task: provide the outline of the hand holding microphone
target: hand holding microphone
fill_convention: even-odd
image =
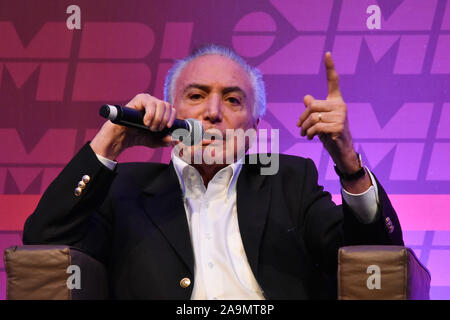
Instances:
[[[101,116],[116,124],[143,130],[143,134],[148,133],[150,129],[144,124],[144,120],[145,114],[135,109],[130,108],[117,105],[109,105],[107,104],[102,106],[99,112]],[[161,130],[158,128],[156,132],[165,136],[166,135],[171,134],[173,139],[183,142],[187,145],[193,145],[199,143],[203,135],[203,129],[201,124],[198,120],[192,119],[187,119],[183,120],[179,119],[175,119],[170,127],[165,127]]]
[[[168,146],[173,139],[170,134],[176,132],[179,136],[176,138],[183,138],[179,133],[189,134],[182,139],[194,143],[201,141],[202,131],[201,123],[193,119],[181,120],[176,120],[176,109],[166,102],[158,99],[147,94],[138,94],[124,107],[105,105],[100,110],[102,116],[112,120],[105,123],[90,144],[94,152],[114,161],[120,153],[126,148],[139,145],[146,146],[153,148]]]

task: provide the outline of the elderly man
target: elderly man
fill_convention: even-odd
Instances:
[[[152,134],[106,122],[92,141],[82,148],[45,192],[36,210],[26,221],[23,237],[24,244],[66,244],[79,247],[108,266],[112,298],[173,299],[306,299],[335,297],[336,293],[326,291],[323,280],[336,274],[338,247],[351,244],[403,244],[400,225],[386,194],[376,179],[362,164],[354,149],[348,125],[346,106],[341,95],[331,55],[325,55],[329,96],[324,100],[317,100],[308,95],[304,97],[305,109],[297,122],[302,134],[310,139],[318,136],[333,159],[342,184],[343,206],[336,206],[328,193],[317,184],[317,171],[311,159],[279,155],[279,171],[272,175],[261,175],[261,163],[250,164],[247,157],[239,157],[232,138],[219,141],[205,138],[197,149],[201,151],[218,144],[216,151],[234,152],[232,164],[222,161],[193,163],[194,147],[184,147],[182,152],[173,152],[171,164],[141,163],[118,164],[115,160],[122,150],[132,146],[142,145],[154,148],[179,143],[166,136]],[[205,131],[215,130],[224,134],[227,129],[256,129],[265,109],[264,85],[259,73],[228,48],[207,46],[175,64],[167,76],[164,102],[146,94],[139,94],[126,105],[145,112],[144,123],[153,132],[172,125],[175,118],[193,118],[201,121]]]

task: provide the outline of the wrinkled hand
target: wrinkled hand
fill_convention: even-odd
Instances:
[[[139,129],[127,127],[115,124],[107,120],[90,144],[94,152],[114,161],[124,149],[135,146],[146,146],[152,148],[167,146],[171,143],[171,135],[157,134],[147,134]],[[176,117],[176,109],[172,107],[169,103],[158,99],[148,94],[137,94],[126,106],[146,113],[143,119],[144,124],[149,128],[149,131],[160,131],[166,127],[171,127]]]
[[[353,147],[353,142],[348,123],[347,114],[347,107],[343,99],[339,86],[339,78],[334,66],[330,51],[325,54],[325,61],[328,90],[328,97],[324,100],[318,100],[308,94],[304,98],[305,110],[298,121],[296,126],[301,127],[301,136],[307,136],[310,141],[317,135],[336,164],[341,171],[351,173],[359,169],[356,153]]]
[[[148,127],[150,131],[160,131],[167,127],[171,127],[176,117],[176,109],[167,102],[158,99],[148,94],[139,94],[126,104],[126,107],[133,108],[145,113],[143,119],[144,124]],[[137,145],[147,146],[153,148],[169,145],[171,140],[170,135],[156,135],[158,134],[148,135],[144,134],[141,130],[123,127],[122,127],[129,131],[130,138],[128,139],[126,147],[131,147]]]

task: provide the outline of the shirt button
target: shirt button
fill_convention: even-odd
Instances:
[[[215,265],[211,262],[209,262],[208,265],[208,267],[212,269],[214,266]]]
[[[206,233],[205,235],[206,239],[210,240],[212,237],[210,233]]]

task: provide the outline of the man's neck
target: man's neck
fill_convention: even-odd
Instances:
[[[227,164],[192,164],[193,167],[198,171],[202,178],[204,183],[205,187],[206,188],[211,180],[212,180],[216,173],[227,166]]]

